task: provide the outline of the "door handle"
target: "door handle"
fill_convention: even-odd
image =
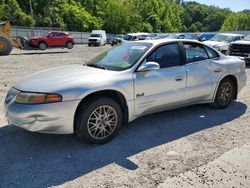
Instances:
[[[222,71],[222,68],[217,68],[213,70],[215,71],[213,72],[218,73]]]
[[[182,81],[183,80],[183,76],[179,76],[174,79],[177,81]]]

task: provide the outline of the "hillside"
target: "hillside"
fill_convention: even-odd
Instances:
[[[250,30],[250,15],[249,10],[235,13],[228,9],[221,9],[217,7],[204,5],[198,3],[179,0],[31,0],[33,8],[34,20],[35,27],[59,27],[64,30],[81,31],[90,31],[93,29],[104,29],[109,33],[124,33],[141,31],[150,32],[192,32],[213,31],[246,30]],[[30,26],[32,22],[30,14],[30,5],[28,0],[2,0],[0,3],[0,20],[11,20],[13,25],[22,26]]]

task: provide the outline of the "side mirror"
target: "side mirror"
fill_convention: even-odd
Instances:
[[[144,63],[139,67],[137,71],[140,72],[148,71],[155,70],[159,70],[160,69],[160,65],[156,62],[147,62],[145,63]]]

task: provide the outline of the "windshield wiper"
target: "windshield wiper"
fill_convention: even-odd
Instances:
[[[106,69],[103,65],[95,64],[86,64],[86,66],[98,68],[106,70]]]

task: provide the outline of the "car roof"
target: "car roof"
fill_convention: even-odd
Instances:
[[[215,35],[221,35],[234,36],[245,36],[241,34],[229,33],[218,33]]]
[[[60,33],[69,34],[66,32],[62,31],[58,31],[54,30],[56,31],[52,30],[54,31],[50,31],[47,33],[58,32],[56,33]]]
[[[132,42],[141,43],[150,43],[154,45],[155,46],[159,44],[165,43],[180,42],[190,42],[200,44],[204,44],[198,41],[186,39],[158,39],[156,40],[144,40],[134,41]]]
[[[149,35],[149,33],[129,33],[126,35],[136,36],[145,35]]]

